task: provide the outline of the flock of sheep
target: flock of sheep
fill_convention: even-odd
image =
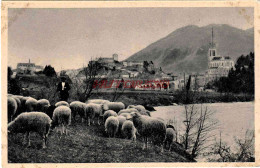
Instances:
[[[107,100],[99,99],[93,99],[86,102],[74,101],[70,103],[63,101],[58,102],[54,105],[51,105],[47,99],[43,99],[37,100],[31,97],[26,97],[18,95],[14,95],[8,94],[8,133],[25,133],[24,139],[30,147],[30,132],[38,132],[42,138],[43,144],[43,148],[46,148],[46,144],[48,133],[56,127],[57,132],[61,134],[67,134],[68,133],[67,129],[71,122],[76,122],[76,115],[80,116],[82,122],[86,121],[87,125],[104,125],[105,131],[108,137],[117,137],[130,139],[136,142],[136,136],[140,137],[144,144],[143,149],[148,147],[148,143],[161,147],[161,151],[165,145],[170,150],[171,146],[176,134],[174,127],[170,125],[167,125],[163,119],[151,117],[149,111],[145,109],[145,107],[141,105],[130,105],[126,108],[122,102],[111,102]]]

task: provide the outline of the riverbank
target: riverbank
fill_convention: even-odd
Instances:
[[[231,103],[207,103],[203,104],[203,108],[206,108],[214,114],[211,117],[210,121],[216,122],[216,128],[208,133],[208,136],[212,136],[212,139],[207,143],[212,144],[219,141],[220,137],[220,132],[221,134],[222,142],[226,144],[230,147],[231,151],[236,151],[237,149],[236,139],[244,139],[247,131],[254,131],[255,127],[254,102],[235,102]],[[174,121],[174,125],[179,135],[185,135],[185,127],[184,123],[185,119],[185,109],[184,105],[178,105],[176,106],[162,106],[154,107],[157,111],[150,114],[154,117],[159,117],[163,119],[167,122],[170,120]],[[208,154],[204,156],[200,156],[195,159],[199,162],[208,161],[209,157]],[[193,107],[200,111],[201,104],[189,104],[195,106]],[[181,142],[181,137],[179,136],[177,141]],[[214,155],[215,159],[219,156],[215,156]],[[208,152],[207,150],[204,152]]]
[[[118,92],[117,95],[118,99],[114,100],[116,101],[120,101],[127,105],[133,104],[137,104],[155,106],[166,106],[188,104],[214,103],[229,102],[249,102],[254,100],[254,95],[244,94],[219,93],[215,92],[189,92],[187,97],[186,92],[177,91],[173,93],[165,92]],[[89,98],[93,99],[98,98],[109,100],[112,101],[115,95],[115,93],[111,92],[108,92],[104,93],[95,93]]]

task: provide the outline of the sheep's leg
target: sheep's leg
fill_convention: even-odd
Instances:
[[[47,138],[44,134],[43,136],[43,143],[42,147],[43,149],[48,148],[46,146]]]
[[[145,145],[146,141],[144,136],[143,138],[143,145],[142,149],[144,150],[145,149]]]
[[[100,116],[98,116],[98,125],[100,125],[100,119],[99,121]]]
[[[146,137],[146,149],[148,149],[148,137]]]
[[[93,117],[92,120],[92,124],[95,125],[95,117]]]
[[[113,137],[116,137],[116,131],[113,132]]]
[[[28,132],[27,135],[28,139],[28,143],[27,147],[30,147],[31,146],[30,137],[30,132]]]
[[[60,131],[60,135],[62,135],[62,126],[60,126],[59,129]]]
[[[68,135],[68,129],[69,128],[65,127],[65,134]]]
[[[171,151],[172,143],[173,142],[169,143],[169,151]]]
[[[62,134],[65,134],[65,127],[63,123],[62,126]]]
[[[84,123],[84,120],[82,116],[81,121],[81,123]]]

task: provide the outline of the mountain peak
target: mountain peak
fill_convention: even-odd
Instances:
[[[214,40],[217,45],[218,53],[221,55],[228,55],[235,61],[239,56],[243,54],[247,54],[254,51],[254,37],[252,33],[254,29],[246,30],[238,29],[226,24],[212,24],[205,26],[201,27],[194,25],[190,25],[177,29],[165,37],[151,44],[145,48],[128,58],[127,60],[137,61],[152,60],[156,66],[164,67],[162,68],[167,72],[204,72],[207,68],[207,56],[210,40],[211,42],[211,29],[213,26],[214,32]]]

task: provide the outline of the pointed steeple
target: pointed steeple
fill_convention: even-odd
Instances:
[[[213,28],[212,26],[211,39],[211,47],[214,48],[215,47],[214,38],[214,33]]]

